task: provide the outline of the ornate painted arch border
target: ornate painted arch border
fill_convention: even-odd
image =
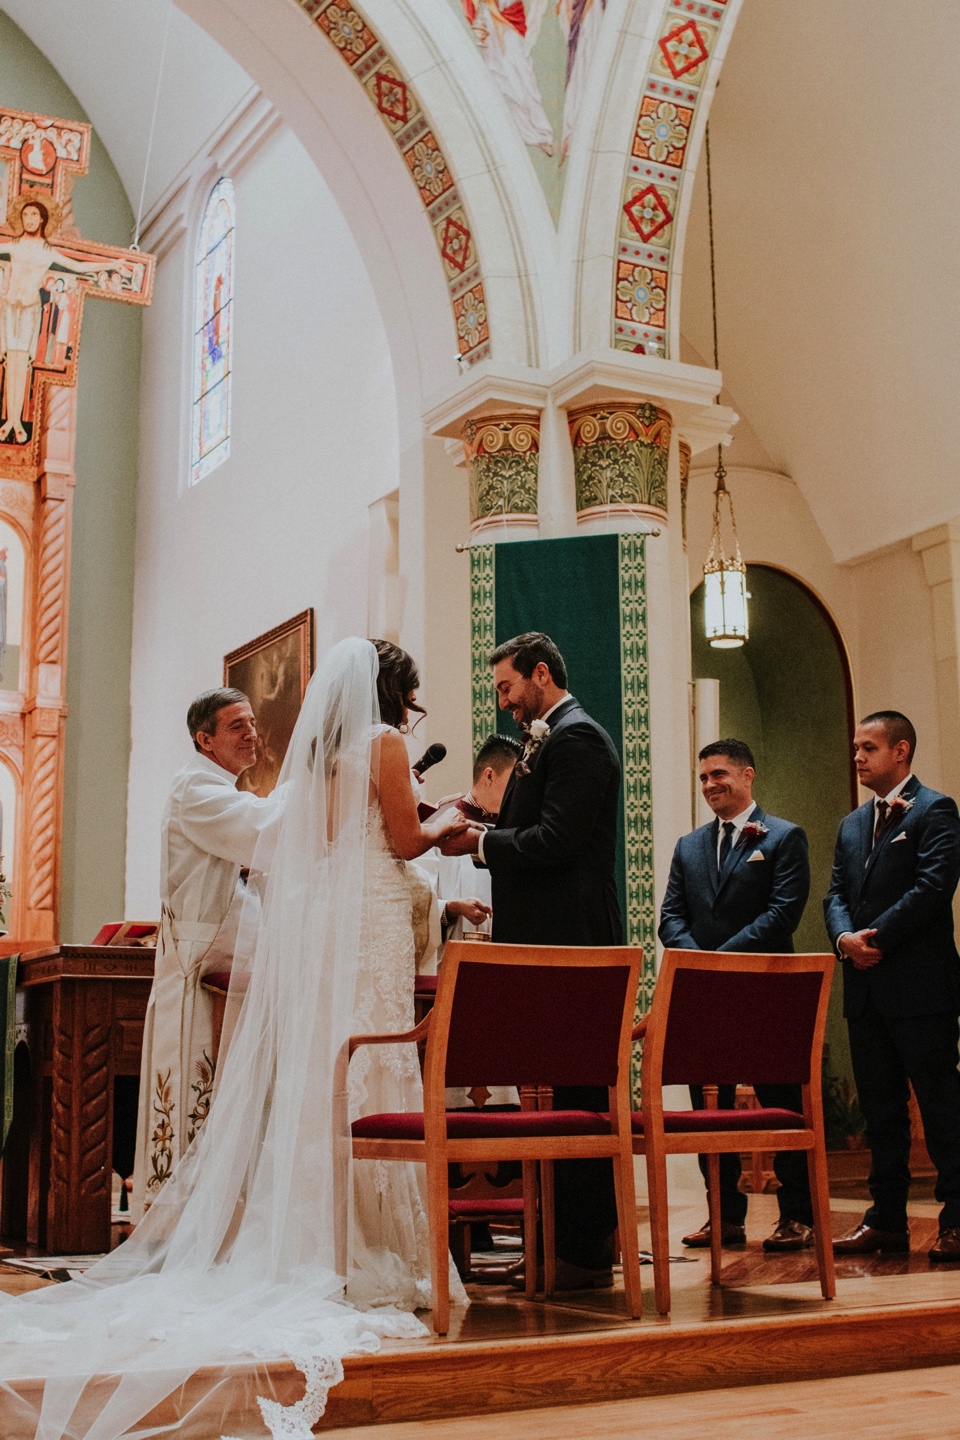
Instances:
[[[434,231],[451,302],[461,359],[469,366],[490,356],[489,317],[475,239],[451,169],[410,81],[358,9],[347,0],[297,0],[336,49],[367,92],[409,170]]]
[[[740,0],[668,0],[644,81],[622,192],[614,280],[612,343],[617,349],[668,356],[671,344],[670,318],[674,287],[682,232],[678,219],[694,176],[692,137],[714,87],[717,72],[740,6]]]

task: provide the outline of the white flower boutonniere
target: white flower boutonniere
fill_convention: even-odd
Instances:
[[[529,760],[541,745],[550,732],[550,725],[544,719],[536,719],[531,722],[527,732],[527,737],[522,755],[516,766],[517,775],[526,775],[530,774]]]

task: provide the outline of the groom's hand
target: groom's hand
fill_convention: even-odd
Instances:
[[[473,855],[477,850],[480,836],[484,832],[478,827],[471,827],[462,832],[446,836],[440,844],[441,853],[445,856],[452,856]]]

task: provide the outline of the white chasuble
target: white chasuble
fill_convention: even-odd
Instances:
[[[161,827],[161,929],[156,956],[155,975],[144,1026],[132,1213],[134,1221],[153,1200],[208,1115],[214,1081],[212,1000],[200,986],[204,974],[230,969],[245,892],[239,871],[251,865],[258,839],[280,812],[278,794],[265,798],[236,790],[236,777],[199,753],[176,775]]]

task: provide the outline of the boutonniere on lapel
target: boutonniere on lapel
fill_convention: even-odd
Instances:
[[[758,819],[748,819],[747,823],[740,832],[740,838],[737,842],[737,847],[748,844],[751,840],[756,841],[763,840],[764,835],[770,835],[770,830]],[[763,856],[759,850],[754,850],[753,855],[750,855],[750,860],[763,860]]]
[[[903,819],[908,812],[913,808],[915,801],[911,798],[906,798],[902,795],[899,795],[889,802],[889,822],[892,823]]]
[[[549,725],[544,719],[534,719],[529,726],[523,752],[515,767],[517,775],[527,775],[531,772],[529,762],[551,731]]]

